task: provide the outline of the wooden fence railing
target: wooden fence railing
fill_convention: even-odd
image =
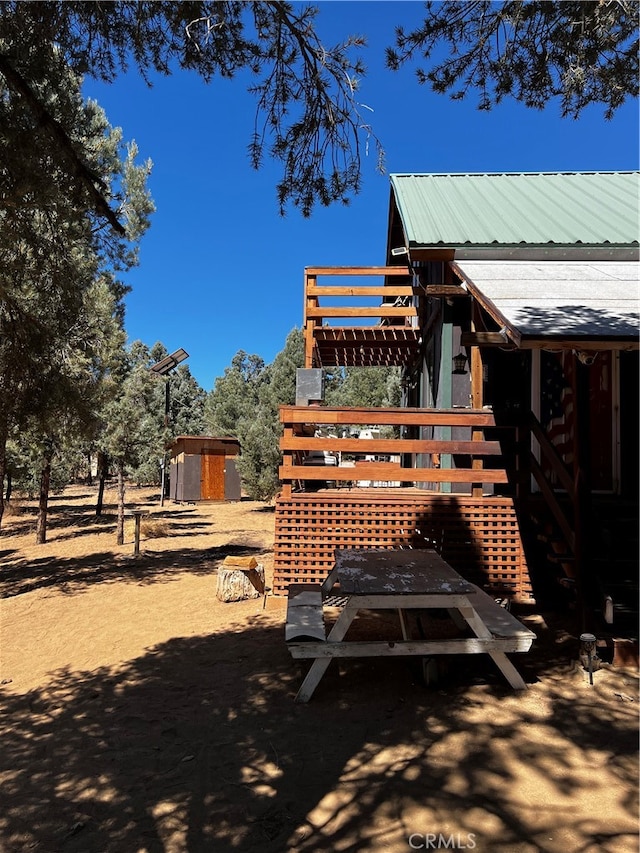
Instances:
[[[519,443],[524,450],[522,470],[519,476],[518,496],[526,501],[530,491],[531,477],[535,480],[549,510],[570,551],[575,551],[576,493],[573,476],[568,470],[556,448],[549,439],[541,424],[533,413],[529,413],[524,423],[519,426],[521,436]],[[552,472],[554,480],[553,484],[546,472]],[[558,489],[562,491],[563,501],[559,499]]]
[[[409,328],[417,324],[417,316],[410,270],[399,266],[379,267],[310,267],[305,269],[304,304],[303,324],[305,345],[305,367],[320,366],[323,362],[323,354],[320,350],[317,336],[339,335],[358,330],[363,333],[377,328],[392,327]],[[349,283],[335,284],[318,284],[318,278],[346,279]],[[377,363],[368,351],[362,361],[363,365]],[[389,278],[389,283],[371,284],[369,280],[383,278]],[[334,357],[329,357],[329,363],[337,363]]]
[[[493,414],[486,410],[458,409],[441,410],[412,408],[339,408],[319,406],[283,406],[280,410],[283,433],[280,444],[283,456],[279,472],[285,497],[309,484],[329,481],[337,486],[354,483],[407,485],[428,484],[436,490],[442,489],[442,484],[469,484],[477,490],[484,484],[504,484],[510,480],[502,464],[500,441],[484,439],[484,430],[497,428]],[[355,438],[352,433],[364,430],[388,432],[390,427],[397,437]],[[491,457],[496,463],[492,468],[488,461]]]

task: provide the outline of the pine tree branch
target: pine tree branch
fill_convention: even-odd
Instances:
[[[103,195],[105,184],[94,172],[87,167],[78,154],[70,138],[61,124],[49,112],[20,73],[15,69],[6,56],[0,54],[0,72],[11,89],[25,100],[41,125],[47,130],[60,151],[70,165],[73,174],[84,184],[92,199],[96,212],[105,218],[116,232],[122,236],[126,234],[125,228],[119,221]]]

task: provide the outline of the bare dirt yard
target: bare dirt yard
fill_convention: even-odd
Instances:
[[[273,596],[228,604],[216,599],[216,573],[226,555],[254,555],[272,577],[273,508],[259,503],[160,506],[156,493],[140,489],[128,490],[129,505],[148,510],[161,536],[142,538],[140,556],[133,557],[134,522],[128,520],[125,546],[115,546],[115,493],[107,493],[103,519],[94,518],[95,488],[75,487],[52,499],[48,544],[34,545],[35,508],[26,502],[5,519],[0,540],[1,650],[0,850],[46,853],[254,853],[463,849],[501,853],[637,852],[638,692],[637,672],[602,666],[592,684],[577,662],[577,633],[568,614],[522,614],[539,638],[530,654],[513,657],[529,686],[525,694],[514,693],[482,655],[452,660],[439,682],[426,687],[413,661],[402,659],[333,662],[308,705],[293,703],[306,664],[290,659],[283,638],[284,605]]]

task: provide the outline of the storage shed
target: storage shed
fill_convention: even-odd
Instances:
[[[170,471],[170,498],[176,501],[236,501],[241,499],[241,490],[240,477],[236,467],[236,460],[240,452],[240,445],[236,438],[224,437],[220,438],[208,436],[177,436],[172,447]]]

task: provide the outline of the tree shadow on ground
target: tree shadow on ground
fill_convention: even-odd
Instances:
[[[116,508],[114,504],[104,504],[102,515],[96,519],[94,501],[80,504],[72,503],[60,496],[58,503],[53,498],[48,520],[48,543],[55,549],[57,544],[96,534],[107,534],[96,540],[94,551],[76,556],[61,557],[59,552],[48,554],[44,544],[26,554],[18,549],[4,549],[0,569],[0,597],[10,597],[43,588],[55,587],[67,594],[72,594],[96,584],[117,580],[129,580],[136,583],[169,581],[186,570],[193,574],[214,574],[221,562],[229,555],[259,557],[272,551],[254,530],[234,529],[232,533],[225,531],[225,545],[196,548],[188,542],[190,538],[210,533],[219,533],[210,517],[200,514],[195,507],[178,507],[149,514],[150,522],[166,522],[167,536],[147,535],[142,531],[139,555],[134,554],[134,520],[128,516],[125,525],[125,545],[131,550],[126,554],[116,546]],[[13,518],[3,533],[7,537],[24,535],[34,530],[36,510],[28,507],[23,510],[25,518]],[[148,508],[144,493],[137,495],[133,490],[133,505]],[[39,550],[41,546],[46,551],[41,557]],[[82,494],[80,499],[93,497]]]
[[[68,528],[70,532],[66,535],[57,533],[54,538],[58,539],[69,538],[82,533],[94,533],[96,529],[113,525],[114,531],[117,520],[117,504],[104,503],[100,515],[96,516],[95,500],[88,504],[66,503],[57,503],[51,498],[47,515],[47,531],[54,532]],[[210,517],[199,514],[197,505],[181,506],[174,505],[167,509],[158,509],[156,503],[141,500],[128,502],[125,511],[125,518],[130,522],[132,509],[142,510],[151,521],[167,520],[176,531],[180,532],[187,529],[202,531],[210,527],[215,520]],[[22,506],[11,516],[7,516],[4,526],[0,530],[4,536],[23,535],[35,529],[39,510],[34,506]],[[267,505],[258,507],[249,512],[274,514],[275,507]],[[82,495],[78,498],[93,497],[90,495]]]
[[[56,673],[46,690],[5,696],[2,734],[3,807],[0,824],[7,851],[33,849],[65,853],[125,851],[204,853],[269,853],[349,850],[404,851],[424,840],[426,833],[454,834],[480,852],[635,851],[637,721],[629,703],[615,702],[599,684],[582,693],[566,686],[571,676],[566,665],[544,675],[552,682],[546,694],[521,696],[494,682],[474,684],[475,676],[489,677],[475,656],[467,657],[442,688],[425,689],[402,661],[388,659],[332,664],[308,706],[292,702],[304,667],[290,661],[280,627],[268,613],[214,635],[173,639],[120,668]]]
[[[57,555],[38,558],[6,559],[0,570],[0,598],[6,598],[49,587],[55,587],[68,594],[76,593],[94,585],[115,580],[128,580],[139,584],[174,580],[186,570],[195,575],[213,575],[221,562],[229,555],[242,556],[257,556],[267,553],[271,550],[256,545],[246,544],[246,538],[241,545],[235,537],[225,545],[197,550],[189,547],[181,549],[163,550],[143,549],[139,556],[116,554],[108,551],[64,559]]]

